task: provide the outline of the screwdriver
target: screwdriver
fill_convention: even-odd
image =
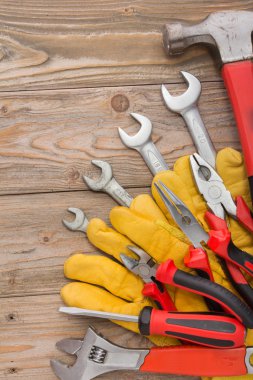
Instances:
[[[244,346],[245,328],[237,319],[232,316],[227,314],[204,312],[199,313],[179,312],[170,312],[162,310],[158,310],[151,307],[144,307],[138,316],[127,315],[114,313],[110,313],[85,309],[72,307],[61,307],[59,311],[67,314],[92,317],[104,318],[112,320],[118,320],[138,323],[140,333],[145,336],[152,335],[158,335],[169,336],[183,340],[189,341],[193,343],[216,348],[232,348]]]

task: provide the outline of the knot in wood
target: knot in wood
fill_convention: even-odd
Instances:
[[[116,94],[111,100],[111,104],[113,109],[117,112],[125,112],[129,107],[129,100],[126,96],[121,94]]]

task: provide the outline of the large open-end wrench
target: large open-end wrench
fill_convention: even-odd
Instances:
[[[250,357],[253,352],[253,347],[242,347],[231,349],[220,349],[187,345],[181,346],[159,347],[148,349],[130,349],[115,345],[96,333],[90,326],[83,340],[73,339],[65,339],[57,343],[57,348],[62,351],[68,354],[77,356],[77,360],[72,367],[56,360],[51,360],[51,367],[58,378],[62,380],[90,380],[102,374],[118,370],[136,371],[180,375],[203,376],[213,377],[214,376],[231,376],[249,374],[253,374],[253,368],[250,361]]]
[[[141,127],[139,131],[136,135],[132,136],[128,135],[125,131],[118,127],[119,134],[122,141],[128,148],[135,149],[140,153],[147,165],[153,175],[156,175],[157,173],[168,169],[167,164],[151,139],[152,129],[152,124],[150,120],[146,117],[142,115],[135,113],[131,113],[131,116],[140,123]]]
[[[92,160],[91,162],[102,170],[101,176],[96,180],[90,178],[84,175],[83,178],[89,188],[94,191],[99,192],[104,192],[108,194],[118,203],[123,206],[129,207],[133,199],[129,193],[117,182],[113,175],[112,166],[108,162],[100,160]]]
[[[222,64],[222,74],[233,108],[237,124],[244,155],[251,191],[251,197],[253,200],[253,151],[252,147],[253,139],[253,102],[252,98],[253,84],[253,56],[252,43],[253,21],[253,11],[224,11],[210,14],[206,19],[197,24],[192,24],[176,22],[166,24],[164,30],[164,44],[165,48],[170,55],[179,54],[183,53],[185,49],[192,45],[203,44],[216,48],[218,50]]]
[[[163,98],[165,103],[169,110],[180,114],[184,119],[198,152],[211,166],[215,166],[215,149],[213,145],[209,135],[205,127],[202,119],[199,112],[197,104],[201,93],[201,83],[196,77],[189,73],[182,71],[180,72],[188,84],[188,88],[182,95],[178,96],[172,96],[163,84],[161,88]]]

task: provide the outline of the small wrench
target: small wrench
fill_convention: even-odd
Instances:
[[[69,206],[68,211],[75,215],[75,219],[71,222],[64,219],[62,221],[65,227],[72,231],[80,231],[86,234],[87,233],[87,229],[89,222],[89,221],[85,214],[81,209],[72,207],[70,207]]]
[[[179,96],[171,96],[171,95],[164,85],[162,85],[161,90],[164,101],[168,109],[172,111],[180,114],[184,119],[198,152],[211,166],[215,167],[215,149],[205,127],[202,119],[199,112],[197,105],[198,100],[201,93],[201,83],[196,77],[189,73],[182,71],[180,72],[188,84],[189,86],[185,93]]]
[[[132,136],[128,135],[125,131],[120,128],[118,130],[120,137],[125,146],[129,148],[137,150],[141,155],[149,168],[152,174],[155,175],[159,172],[169,169],[168,168],[167,164],[151,139],[152,128],[152,124],[150,120],[146,117],[142,115],[135,113],[131,113],[131,116],[140,123],[141,127],[139,131],[136,135]]]
[[[87,185],[91,190],[100,192],[104,192],[108,194],[118,203],[123,206],[129,207],[133,199],[129,194],[116,180],[113,176],[112,166],[108,162],[100,160],[92,160],[91,163],[102,169],[102,173],[99,179],[94,180],[86,176],[82,176]]]

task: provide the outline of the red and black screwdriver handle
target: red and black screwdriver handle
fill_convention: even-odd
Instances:
[[[165,286],[165,285],[160,282],[155,280],[155,282],[151,282],[144,284],[144,286],[142,292],[144,296],[151,298],[154,300],[158,308],[162,310],[169,311],[175,311],[177,310],[173,301]]]
[[[188,313],[170,312],[154,309],[150,307],[145,307],[141,312],[139,318],[139,329],[141,334],[146,336],[151,335],[158,335],[169,336],[188,341],[193,343],[216,348],[233,348],[242,346],[244,344],[245,332],[245,328],[237,319],[230,315],[210,313]]]
[[[222,305],[223,309],[232,314],[248,328],[253,328],[253,311],[249,306],[227,289],[218,284],[204,278],[192,275],[181,270],[176,267],[173,260],[169,260],[159,265],[156,274],[156,278],[163,283],[177,287],[209,298]]]
[[[236,247],[231,239],[231,234],[227,226],[226,222],[210,212],[206,212],[205,217],[211,229],[209,232],[209,239],[207,243],[210,248],[217,254],[226,260],[231,262],[237,266],[244,270],[252,276],[253,276],[253,256],[246,252]]]

